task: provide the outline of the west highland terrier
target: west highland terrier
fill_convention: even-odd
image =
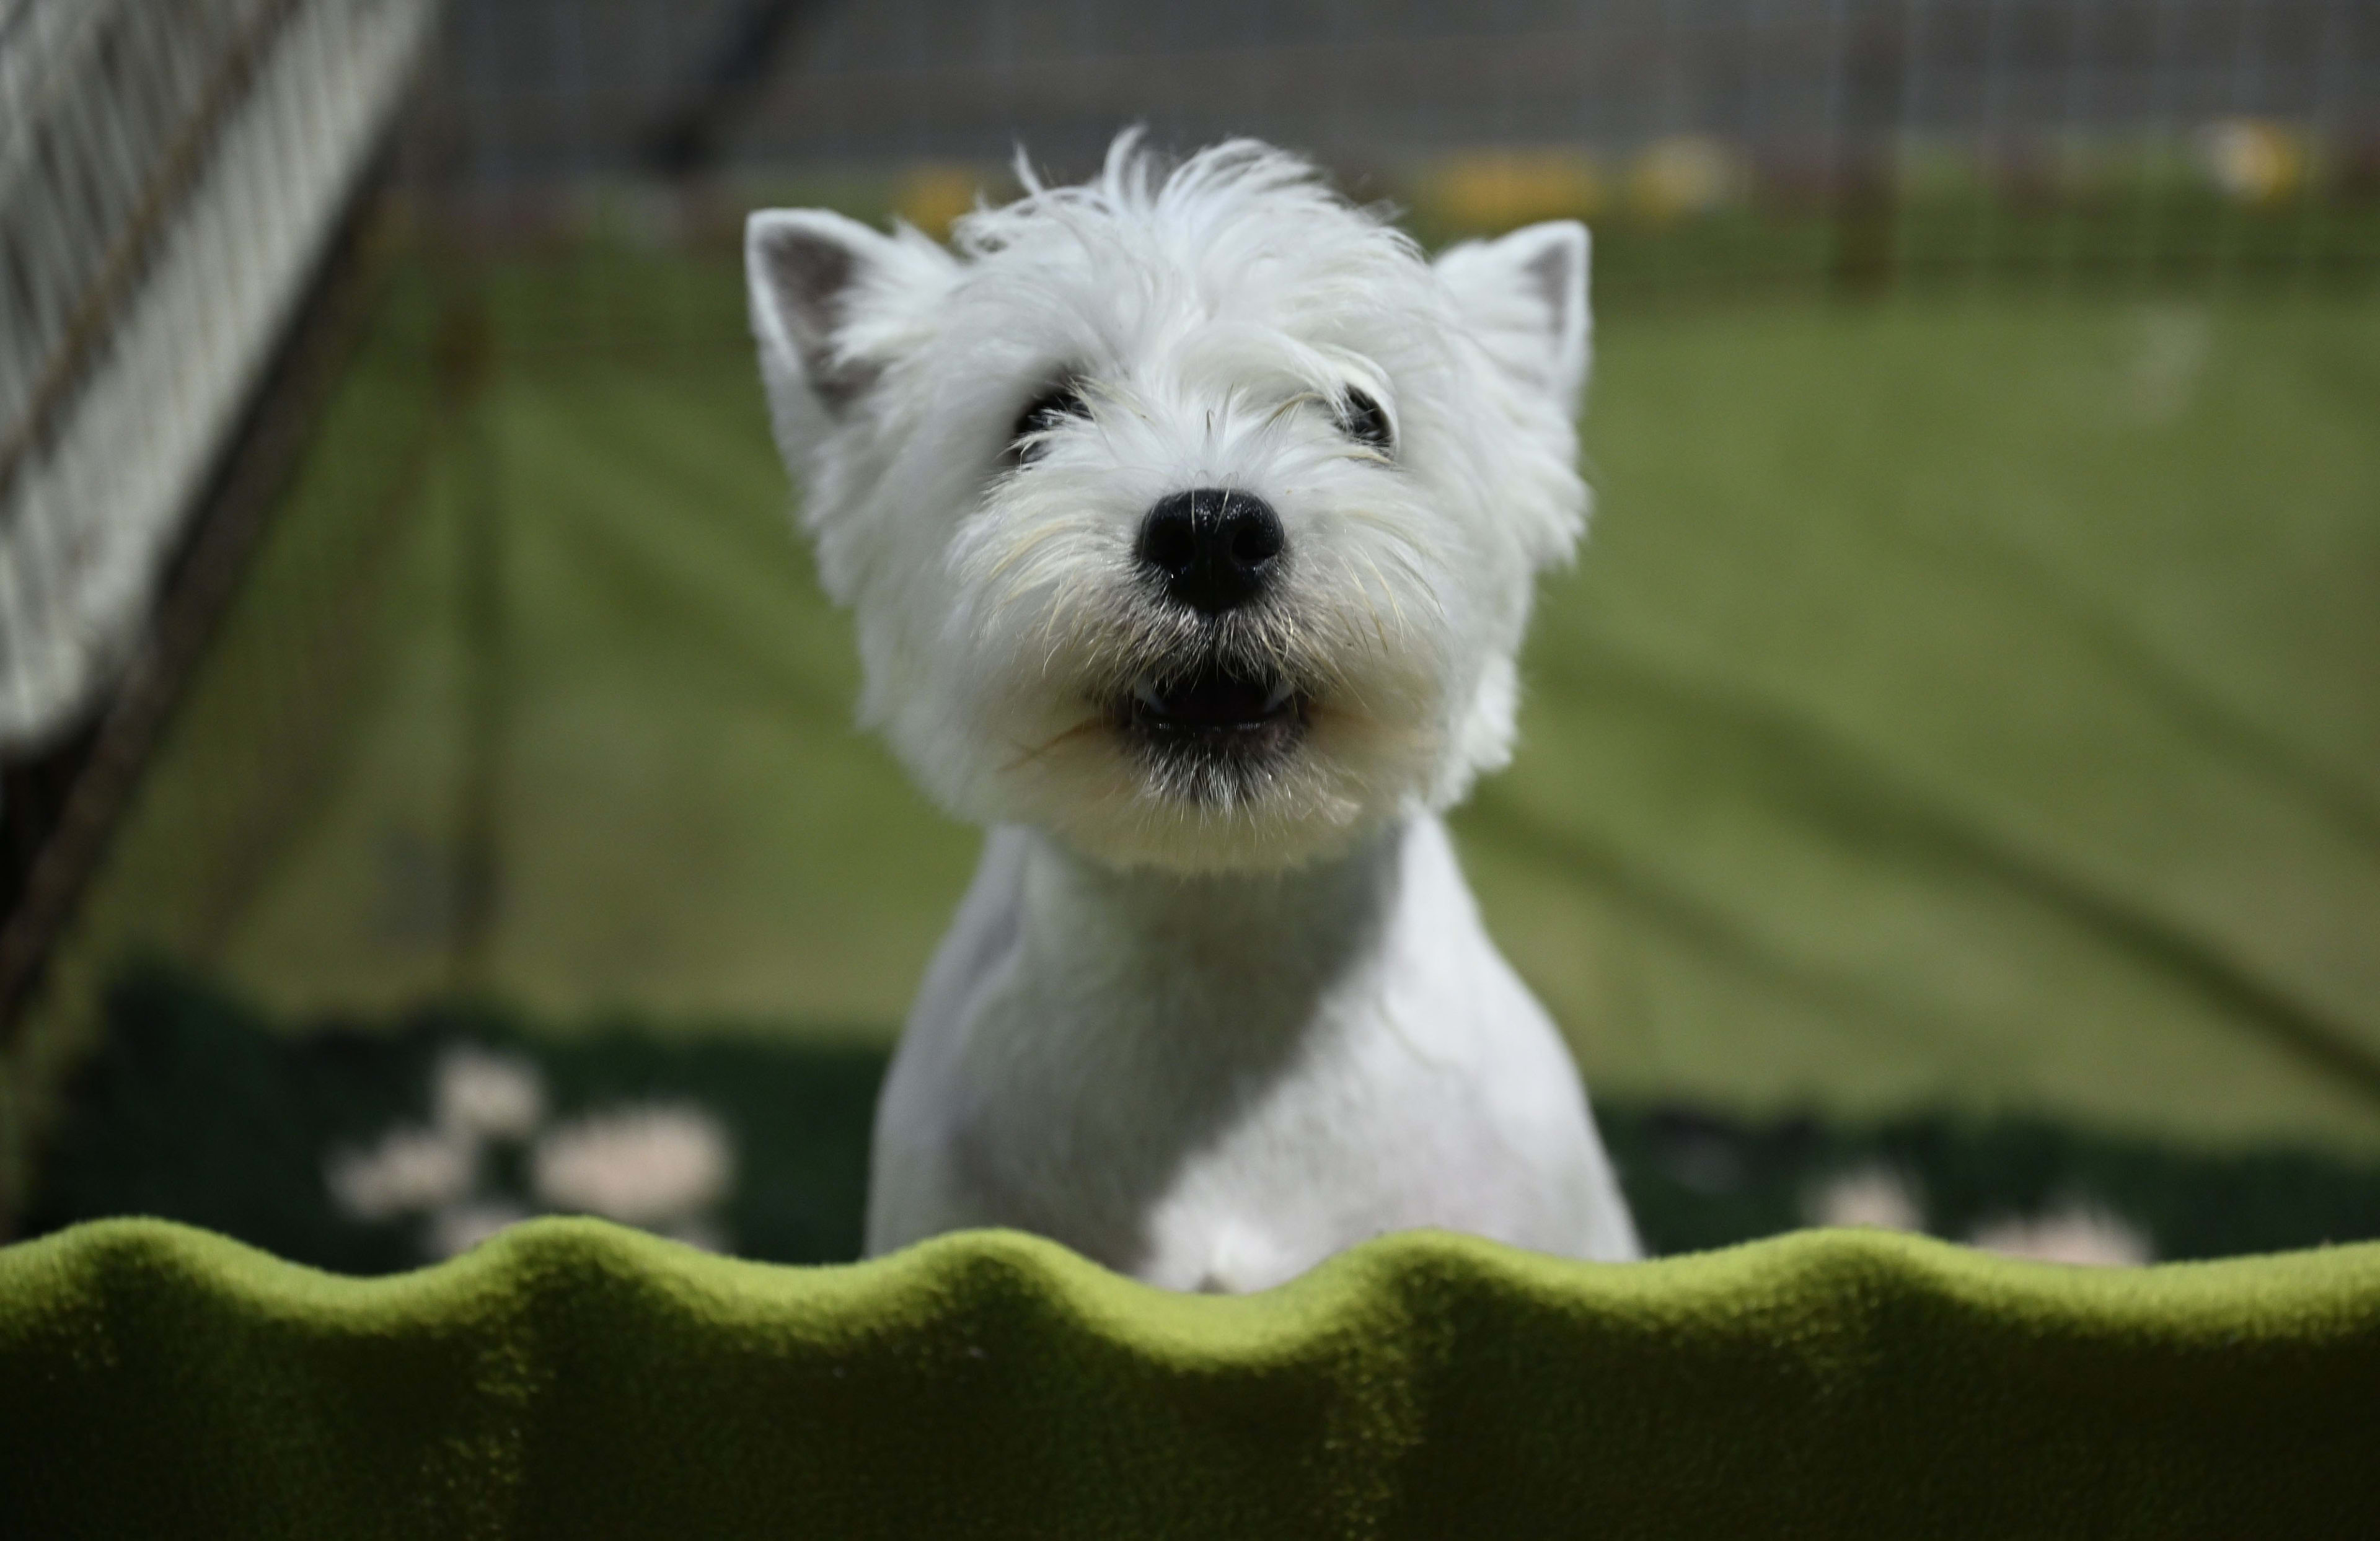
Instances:
[[[777,438],[797,477],[825,587],[855,613],[866,680],[861,710],[942,807],[990,829],[981,867],[923,984],[878,1110],[866,1235],[871,1255],[962,1226],[1022,1227],[1161,1287],[1261,1290],[1382,1232],[1435,1225],[1575,1257],[1632,1258],[1638,1243],[1561,1038],[1484,931],[1439,816],[1512,746],[1518,650],[1539,568],[1568,558],[1585,522],[1573,418],[1588,361],[1587,232],[1565,221],[1451,249],[1432,262],[1378,213],[1342,201],[1301,159],[1248,140],[1214,146],[1169,170],[1126,135],[1087,185],[1043,187],[959,220],[949,250],[906,226],[888,236],[827,211],[758,212],[747,232],[751,310]]]

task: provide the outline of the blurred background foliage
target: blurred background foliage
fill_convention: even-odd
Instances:
[[[1960,0],[1211,8],[466,2],[455,6],[354,248],[370,318],[318,414],[269,528],[12,1035],[19,1202],[34,1226],[132,1207],[252,1215],[189,1194],[321,1193],[325,1155],[422,1112],[438,1044],[498,1044],[586,1107],[655,1078],[722,1111],[748,1189],[814,1196],[735,1215],[729,1242],[766,1256],[837,1256],[856,1232],[783,1216],[856,1201],[856,1144],[880,1056],[970,870],[978,837],[923,804],[881,746],[853,730],[854,647],[795,537],[744,329],[735,231],[749,206],[816,203],[941,232],[978,197],[1005,197],[1014,141],[1062,177],[1133,120],[1176,147],[1252,131],[1311,152],[1432,245],[1546,217],[1585,217],[1596,229],[1597,366],[1584,432],[1598,507],[1580,564],[1548,581],[1525,659],[1522,754],[1455,820],[1491,929],[1570,1035],[1658,1242],[1706,1245],[1813,1219],[1812,1184],[1882,1163],[1932,1194],[1937,1231],[2075,1198],[2119,1212],[2173,1256],[2380,1233],[2380,23],[2366,0]],[[249,1230],[339,1267],[398,1267],[418,1237],[324,1211]],[[221,1066],[249,1065],[249,1133],[228,1132]],[[277,1116],[313,1133],[255,1154]]]

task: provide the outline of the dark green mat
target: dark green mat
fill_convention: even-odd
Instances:
[[[533,1065],[546,1086],[547,1127],[626,1105],[696,1107],[716,1119],[734,1157],[735,1178],[715,1216],[719,1240],[745,1256],[793,1263],[844,1262],[858,1253],[867,1135],[884,1058],[876,1050],[826,1048],[811,1038],[638,1031],[629,1023],[584,1033],[537,1032],[513,1015],[486,1008],[429,1008],[395,1025],[333,1024],[297,1033],[197,977],[154,966],[123,975],[109,994],[106,1043],[78,1080],[69,1115],[37,1169],[32,1232],[111,1215],[148,1214],[205,1226],[300,1262],[346,1272],[382,1273],[426,1260],[427,1217],[413,1211],[367,1222],[340,1213],[325,1182],[329,1159],[429,1120],[435,1064],[456,1046],[476,1046]],[[2314,1151],[2197,1152],[2031,1120],[1922,1116],[1873,1124],[1803,1117],[1752,1124],[1684,1107],[1604,1098],[1597,1113],[1649,1244],[1664,1254],[1718,1246],[1792,1229],[1816,1218],[1814,1196],[1828,1179],[1860,1171],[1897,1173],[1921,1203],[1925,1228],[1959,1239],[1995,1220],[2087,1207],[2136,1230],[2158,1257],[2192,1259],[2380,1237],[2380,1169]],[[523,1138],[487,1142],[473,1185],[476,1198],[534,1212]]]
[[[856,1268],[795,1270],[713,1258],[596,1221],[545,1220],[431,1271],[361,1282],[298,1269],[208,1234],[154,1222],[103,1222],[0,1253],[0,1511],[13,1535],[43,1536],[2368,1536],[2380,1530],[2380,1246],[2141,1270],[2057,1269],[1881,1233],[1818,1232],[1665,1263],[1598,1268],[1425,1233],[1373,1244],[1272,1294],[1238,1300],[1166,1295],[1124,1282],[1050,1244],[1002,1232],[967,1233]]]

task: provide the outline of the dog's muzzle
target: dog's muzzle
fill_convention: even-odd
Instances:
[[[1261,768],[1291,748],[1305,729],[1308,703],[1287,675],[1221,643],[1245,619],[1234,613],[1255,605],[1276,582],[1287,542],[1281,520],[1268,503],[1245,491],[1209,488],[1174,493],[1156,503],[1144,521],[1136,552],[1143,568],[1163,590],[1164,601],[1195,613],[1196,625],[1217,647],[1144,674],[1113,710],[1117,726],[1158,761],[1175,769],[1236,775]],[[1204,776],[1189,788],[1203,795]]]

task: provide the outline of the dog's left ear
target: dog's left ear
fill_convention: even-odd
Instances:
[[[1496,360],[1526,383],[1552,394],[1566,418],[1575,415],[1588,370],[1590,327],[1588,281],[1591,245],[1587,229],[1576,221],[1557,221],[1527,226],[1490,242],[1466,242],[1446,250],[1434,265],[1475,332]]]

